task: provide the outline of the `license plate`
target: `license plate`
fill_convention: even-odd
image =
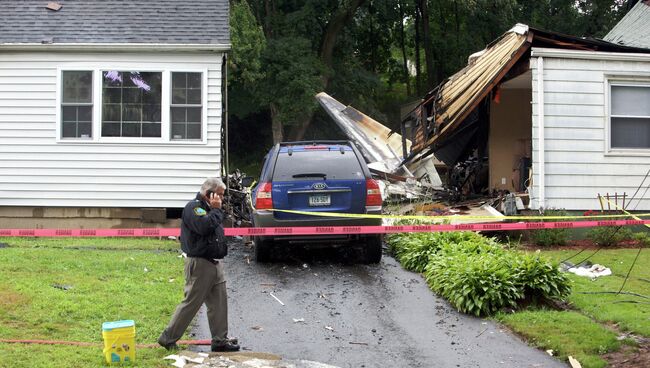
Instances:
[[[330,195],[311,195],[309,198],[309,206],[326,206],[331,204],[330,197]]]

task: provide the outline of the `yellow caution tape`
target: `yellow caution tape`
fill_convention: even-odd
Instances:
[[[384,219],[386,218],[397,219],[427,220],[432,221],[465,219],[482,220],[493,220],[497,219],[506,220],[555,220],[578,219],[588,220],[588,219],[611,218],[619,218],[632,217],[640,221],[640,217],[650,217],[650,213],[645,213],[633,215],[626,211],[622,210],[626,214],[612,215],[590,215],[586,216],[582,215],[552,216],[479,216],[457,215],[428,216],[422,215],[404,215],[382,214],[362,214],[342,213],[328,212],[306,211],[293,210],[273,209],[264,209],[264,211],[269,211],[280,212],[310,216],[326,217],[361,218],[375,218]],[[249,200],[252,210],[257,211],[253,204],[251,196],[249,196]],[[617,207],[620,206],[613,204]]]
[[[643,214],[634,215],[630,213],[623,208],[621,207],[617,204],[612,202],[604,197],[599,196],[599,198],[603,198],[610,204],[615,206],[615,207],[619,209],[627,215],[625,216],[630,216],[637,220],[641,220],[640,218]],[[646,224],[643,225],[649,228],[650,228],[650,225]]]
[[[518,220],[551,220],[580,219],[617,218],[633,217],[635,216],[642,217],[650,216],[650,213],[639,214],[635,215],[627,214],[614,215],[566,216],[480,216],[458,215],[429,216],[421,215],[403,215],[381,214],[358,214],[344,213],[320,212],[274,209],[267,209],[271,211],[288,213],[312,216],[329,217],[358,218],[384,218],[401,219],[434,220],[469,219],[489,219],[493,220],[497,219]]]

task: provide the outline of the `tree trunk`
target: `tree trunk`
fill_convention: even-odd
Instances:
[[[272,132],[273,144],[279,143],[283,141],[283,126],[282,122],[279,117],[278,109],[274,103],[270,103],[270,108],[272,124]]]
[[[264,19],[264,32],[267,39],[271,39],[273,35],[273,31],[270,24],[270,20],[274,11],[273,5],[271,0],[266,0],[264,4],[265,4],[265,7],[266,15]]]
[[[420,29],[419,31],[420,24],[419,7],[416,3],[415,10],[415,18],[414,22],[415,38],[414,42],[415,62],[415,73],[416,95],[421,95],[421,78],[420,55],[420,51],[419,47],[420,39]]]
[[[373,4],[372,0],[368,4],[368,10],[370,21],[370,33],[371,55],[371,70],[375,75],[377,72],[377,55],[376,51],[377,45],[376,46],[375,27],[375,16],[374,11]]]
[[[328,24],[324,35],[320,54],[320,58],[324,65],[331,69],[334,48],[336,44],[336,39],[346,24],[348,24],[356,12],[357,9],[362,5],[365,0],[348,0],[334,13]],[[293,127],[289,135],[292,140],[302,140],[311,123],[313,113],[310,113],[298,124]],[[323,89],[326,90],[329,83],[329,76],[325,75],[322,77],[323,83]]]
[[[365,0],[348,0],[347,5],[343,4],[333,16],[328,23],[328,25],[323,40],[320,53],[321,59],[326,66],[331,67],[332,63],[333,50],[338,36],[346,24],[348,23]]]
[[[449,46],[447,43],[448,38],[447,26],[442,1],[439,4],[439,15],[440,23],[439,25],[441,30],[442,38],[447,46]],[[445,71],[445,55],[443,52],[441,57],[437,58],[438,64],[437,62],[436,80],[436,84],[440,83],[444,79]]]
[[[297,141],[304,140],[305,134],[307,129],[310,125],[313,114],[311,112],[297,123],[299,124],[294,125],[289,134],[289,139],[292,141]]]
[[[407,96],[411,96],[410,76],[408,68],[408,61],[405,44],[404,18],[404,10],[402,0],[398,1],[398,5],[400,13],[399,23],[400,39],[400,46],[402,54],[403,63],[404,81],[406,85]]]
[[[428,0],[420,0],[421,20],[422,25],[423,41],[425,56],[426,69],[427,75],[427,90],[433,88],[435,83],[435,67],[433,46],[430,33],[429,16],[428,4]]]

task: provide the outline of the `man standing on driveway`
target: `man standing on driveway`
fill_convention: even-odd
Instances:
[[[235,340],[228,339],[228,320],[226,283],[222,259],[227,255],[227,246],[222,225],[224,214],[221,208],[226,186],[219,178],[207,178],[195,199],[189,202],[183,209],[180,235],[181,247],[186,256],[184,270],[185,282],[184,299],[177,307],[168,325],[159,338],[159,344],[169,350],[177,348],[176,342],[180,339],[202,304],[206,303],[209,326],[212,337],[211,350],[220,352],[229,351],[238,351],[240,347]]]

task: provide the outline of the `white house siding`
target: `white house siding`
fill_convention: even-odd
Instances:
[[[182,207],[192,198],[205,178],[220,175],[221,149],[222,78],[221,71],[222,53],[101,53],[85,54],[66,52],[53,53],[3,52],[0,56],[0,206],[123,207],[157,208]],[[128,70],[168,70],[173,71],[202,70],[207,71],[207,119],[207,141],[196,143],[169,142],[165,143],[107,143],[57,140],[57,75],[60,69],[68,68],[86,69],[103,68],[124,68]],[[101,93],[95,84],[93,93]]]
[[[641,184],[650,166],[650,151],[640,151],[634,154],[615,154],[608,152],[607,142],[608,126],[608,90],[607,79],[609,75],[625,75],[648,79],[650,75],[650,55],[637,55],[626,60],[626,54],[533,49],[530,66],[532,70],[532,113],[533,171],[532,208],[539,208],[540,180],[544,180],[545,201],[543,207],[572,210],[601,209],[596,195],[627,194],[627,203]],[[543,57],[544,119],[544,179],[539,178],[540,153],[538,123],[538,57]],[[645,189],[650,183],[650,177],[627,209],[650,210],[650,193],[645,193]],[[650,103],[650,101],[639,101],[639,103]]]

